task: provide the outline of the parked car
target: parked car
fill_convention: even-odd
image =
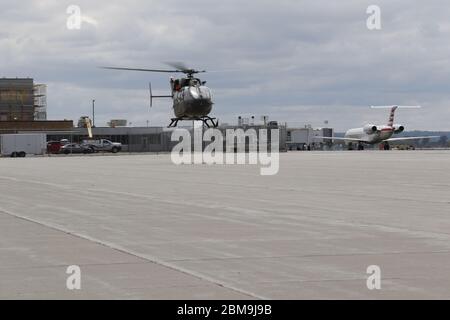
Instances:
[[[50,154],[56,154],[60,153],[60,151],[63,145],[61,142],[62,141],[48,141],[47,144],[47,153]]]
[[[67,154],[87,154],[92,153],[94,152],[93,148],[90,147],[86,145],[82,145],[74,143],[70,143],[72,144],[67,144],[61,147],[60,153]]]

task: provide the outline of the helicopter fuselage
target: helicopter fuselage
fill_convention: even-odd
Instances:
[[[171,79],[171,84],[173,100],[173,105],[174,113],[177,118],[192,119],[208,116],[212,109],[213,102],[211,90],[202,83],[199,79],[193,78],[183,78],[181,79]]]
[[[153,95],[152,90],[151,83],[149,83],[150,99],[150,107],[154,98],[172,98],[175,118],[172,118],[169,127],[176,127],[179,121],[187,120],[202,121],[204,125],[218,127],[218,119],[209,117],[213,104],[211,90],[205,86],[206,82],[194,77],[195,74],[207,72],[205,70],[201,71],[190,68],[181,63],[167,63],[177,69],[173,70],[151,69],[136,68],[116,67],[101,67],[106,69],[132,71],[170,73],[185,73],[185,77],[177,79],[170,78],[171,95]]]

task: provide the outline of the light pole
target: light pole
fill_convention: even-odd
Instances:
[[[95,127],[95,99],[93,99],[92,102],[92,126]]]

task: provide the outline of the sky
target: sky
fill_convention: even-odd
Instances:
[[[395,121],[406,125],[407,130],[450,130],[450,7],[445,0],[420,1],[416,0],[345,0],[341,1],[265,0],[236,1],[192,0],[63,1],[59,0],[11,1],[0,0],[0,77],[33,77],[36,83],[48,84],[48,119],[77,119],[83,115],[91,115],[92,100],[96,99],[96,125],[100,126],[112,119],[126,119],[134,126],[166,126],[173,115],[170,100],[157,100],[150,110],[148,84],[152,82],[154,94],[169,94],[169,74],[147,73],[104,70],[98,66],[150,68],[165,68],[166,61],[180,61],[194,68],[212,71],[201,76],[213,91],[215,104],[211,115],[219,118],[221,123],[237,123],[237,116],[254,117],[259,121],[263,115],[293,127],[309,124],[319,127],[327,124],[339,131],[367,123],[386,124],[389,113],[385,110],[371,110],[370,105],[422,105],[418,110],[399,110]],[[371,4],[380,7],[380,29],[370,31],[366,21],[372,16],[366,11]],[[81,28],[73,28],[73,11],[67,12],[72,5],[81,10]]]

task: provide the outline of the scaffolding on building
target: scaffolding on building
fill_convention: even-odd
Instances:
[[[47,86],[44,84],[37,84],[33,86],[34,90],[34,120],[39,121],[43,121],[47,120]]]

